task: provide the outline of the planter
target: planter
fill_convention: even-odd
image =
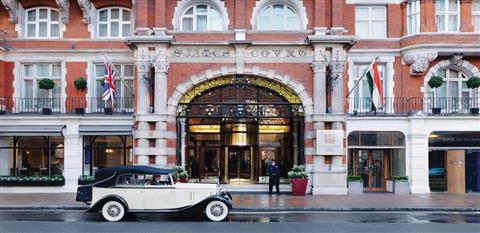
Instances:
[[[0,115],[5,115],[6,113],[6,111],[4,110],[0,110]]]
[[[350,195],[354,195],[363,194],[363,182],[361,181],[349,181],[348,184],[348,194]]]
[[[394,194],[410,194],[410,183],[406,181],[394,181]]]
[[[306,178],[291,178],[291,182],[292,194],[295,196],[304,196],[306,191],[307,183],[308,185],[308,179]]]
[[[8,187],[17,186],[63,186],[65,183],[64,179],[60,181],[0,181],[0,186],[10,186]]]
[[[390,192],[393,193],[394,191],[394,181],[392,180],[386,180],[386,192]]]
[[[441,112],[441,108],[432,108],[432,114],[437,115],[439,115]]]
[[[480,108],[470,108],[470,114],[475,115],[479,115],[480,111]]]
[[[82,114],[82,116],[85,112],[85,109],[83,108],[76,108],[75,110],[75,114]]]
[[[112,108],[104,108],[105,115],[112,115],[113,113],[113,112]]]
[[[188,183],[188,178],[179,178],[179,182],[182,183]]]
[[[43,115],[50,115],[52,113],[52,109],[50,108],[42,108],[42,111]]]

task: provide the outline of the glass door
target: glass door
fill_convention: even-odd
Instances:
[[[361,176],[363,180],[363,184],[365,191],[385,191],[385,181],[388,175],[388,166],[386,166],[388,163],[388,155],[385,150],[358,150],[354,152],[352,164],[354,168],[353,172],[355,176],[356,175]]]
[[[252,147],[228,147],[228,153],[227,151],[228,159],[228,180],[232,183],[238,183],[236,184],[245,183],[251,183],[252,175]]]

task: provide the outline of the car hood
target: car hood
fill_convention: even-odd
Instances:
[[[180,183],[180,182],[175,184],[175,188],[185,188],[202,189],[212,189],[216,190],[217,186],[217,184],[213,184],[199,183]]]

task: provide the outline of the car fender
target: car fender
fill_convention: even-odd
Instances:
[[[106,196],[91,206],[87,211],[88,212],[96,212],[100,211],[105,203],[109,201],[117,201],[121,203],[124,207],[127,212],[128,210],[128,205],[124,198],[120,197],[122,196],[114,195],[109,195],[107,196]]]
[[[222,195],[214,195],[206,198],[198,203],[187,208],[180,212],[186,213],[184,212],[195,214],[203,213],[204,212],[206,207],[211,201],[216,201],[214,200],[220,201],[226,204],[229,210],[232,209],[232,203],[229,199]]]

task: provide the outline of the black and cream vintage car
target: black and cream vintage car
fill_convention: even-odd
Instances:
[[[100,211],[105,219],[109,221],[118,221],[122,219],[127,212],[138,212],[189,213],[200,214],[204,213],[209,220],[214,221],[221,221],[226,218],[232,206],[232,197],[225,189],[216,184],[190,183],[175,183],[172,176],[175,170],[157,168],[146,166],[117,166],[98,170],[95,174],[95,180],[93,184],[78,187],[76,201],[82,202],[91,205],[87,212],[96,212]]]

